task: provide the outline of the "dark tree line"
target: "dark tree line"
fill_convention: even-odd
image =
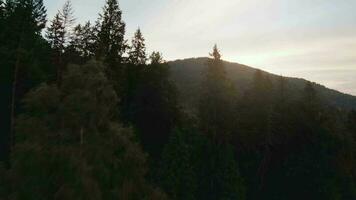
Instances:
[[[291,99],[285,77],[273,82],[266,73],[256,70],[251,87],[240,96],[226,74],[219,48],[215,45],[206,66],[200,88],[199,101],[193,110],[183,110],[177,89],[171,80],[169,66],[158,51],[147,55],[144,35],[138,28],[130,42],[125,39],[125,24],[122,19],[122,13],[117,0],[107,0],[96,22],[92,23],[76,24],[73,9],[69,0],[46,25],[46,10],[41,0],[0,0],[0,88],[3,93],[0,104],[3,115],[1,132],[0,199],[221,199],[331,199],[356,199],[356,112],[340,110],[325,103],[319,96],[312,83],[307,83],[303,91],[298,91],[300,99]]]

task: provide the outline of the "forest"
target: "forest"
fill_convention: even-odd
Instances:
[[[288,87],[289,79],[281,76],[276,77],[255,68],[250,84],[242,92],[229,77],[220,51],[215,44],[204,62],[204,67],[195,90],[189,90],[188,73],[182,73],[179,77],[185,85],[178,85],[172,76],[171,63],[164,60],[161,52],[147,53],[144,35],[138,28],[131,40],[126,40],[125,26],[118,0],[106,0],[96,21],[78,24],[71,2],[67,1],[54,17],[47,20],[47,12],[42,0],[0,0],[0,101],[1,121],[0,148],[0,199],[7,200],[93,199],[152,200],[288,200],[356,200],[356,114],[355,105],[342,106],[330,103],[314,82],[304,82],[301,90],[293,90]],[[189,100],[194,95],[196,100]]]

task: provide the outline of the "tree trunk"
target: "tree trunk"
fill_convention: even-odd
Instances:
[[[15,122],[16,96],[17,89],[18,73],[20,65],[20,55],[19,49],[21,48],[18,48],[17,53],[18,54],[17,57],[14,70],[14,76],[12,85],[12,89],[11,108],[11,114],[10,118],[11,122],[10,129],[10,153],[14,145],[14,136]]]

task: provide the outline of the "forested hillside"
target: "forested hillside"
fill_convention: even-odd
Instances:
[[[183,101],[190,104],[197,99],[197,95],[193,95],[198,93],[199,87],[202,77],[201,75],[206,67],[206,64],[209,58],[205,57],[200,58],[193,58],[168,62],[170,63],[172,75],[172,79],[177,85],[182,93]],[[252,85],[253,75],[257,69],[241,64],[224,61],[227,75],[230,80],[234,83],[239,95],[243,95]],[[323,100],[332,105],[341,109],[349,110],[356,109],[356,97],[351,95],[345,94],[332,89],[327,88],[317,83],[313,83],[314,87],[317,91]],[[299,97],[305,85],[309,81],[299,78],[294,78],[284,77],[286,81],[286,88],[289,92],[290,96],[295,99]],[[267,76],[269,76],[274,84],[278,84],[279,76],[266,72],[262,72]]]
[[[106,0],[96,22],[78,24],[70,1],[66,2],[54,17],[47,21],[47,13],[42,0],[0,0],[0,84],[1,88],[0,189],[0,199],[9,200],[89,199],[158,200],[164,199],[183,200],[260,200],[295,200],[306,199],[347,200],[356,199],[356,124],[355,97],[345,95],[304,80],[280,77],[249,67],[224,61],[216,44],[207,58],[191,59],[166,63],[160,52],[147,53],[144,34],[139,28],[130,40],[126,40],[126,25],[122,18],[122,11],[117,0]]]

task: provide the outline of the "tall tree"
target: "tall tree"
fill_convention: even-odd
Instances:
[[[302,95],[301,102],[301,108],[308,118],[304,121],[307,122],[311,126],[316,123],[320,123],[324,120],[323,117],[323,105],[321,100],[315,88],[314,87],[313,83],[309,82],[307,82],[305,86]]]
[[[149,55],[150,64],[161,64],[165,62],[161,53],[159,52],[154,52],[156,51],[152,52],[150,56]]]
[[[158,174],[159,174],[159,182],[172,199],[183,199],[192,200],[198,198],[198,190],[200,181],[198,173],[202,170],[200,168],[201,160],[200,153],[202,149],[203,139],[200,134],[196,133],[191,130],[175,130],[172,134],[169,141],[165,146]]]
[[[198,111],[200,122],[200,126],[202,131],[214,140],[218,140],[220,141],[227,140],[232,131],[234,123],[234,117],[235,91],[233,86],[231,82],[227,78],[224,65],[221,59],[221,55],[216,45],[215,45],[211,54],[212,58],[208,61],[206,70],[204,74],[203,82],[201,84],[202,92],[200,97],[200,101]]]
[[[131,45],[129,53],[129,62],[135,65],[142,65],[146,64],[147,60],[146,53],[145,40],[142,34],[140,29],[137,29],[131,43]]]
[[[3,25],[3,24],[5,17],[5,2],[4,4],[3,0],[0,0],[0,24]],[[4,26],[0,26],[2,27]]]
[[[4,62],[3,64],[6,76],[11,78],[12,85],[8,88],[11,88],[11,117],[11,138],[13,138],[13,133],[14,121],[17,110],[17,106],[21,97],[35,84],[45,79],[46,74],[43,73],[45,69],[43,65],[47,57],[46,52],[48,50],[44,41],[41,35],[41,31],[45,27],[46,21],[46,11],[42,0],[14,0],[10,1],[7,1],[5,9],[7,14],[5,25],[4,36],[6,36],[3,46],[4,50],[1,57],[4,57]]]
[[[98,58],[104,59],[105,62],[108,63],[110,68],[113,68],[115,64],[121,63],[123,58],[123,54],[126,49],[126,42],[124,38],[125,32],[125,24],[122,20],[122,12],[117,1],[118,0],[107,0],[105,5],[103,9],[103,13],[101,14],[98,22],[98,26],[97,57]]]
[[[74,28],[73,33],[71,37],[70,44],[68,50],[71,53],[77,54],[80,58],[80,60],[87,61],[93,57],[95,52],[95,43],[96,37],[94,34],[94,28],[92,27],[90,22],[89,21],[82,25],[78,25]],[[77,60],[74,58],[72,58],[72,60]]]
[[[146,157],[138,145],[134,142],[131,130],[123,127],[112,121],[112,113],[115,107],[117,96],[105,75],[103,65],[97,62],[91,62],[82,66],[73,65],[69,66],[68,71],[64,74],[62,86],[44,84],[27,95],[25,99],[26,112],[17,119],[17,143],[11,157],[12,167],[8,172],[10,189],[10,195],[16,199],[154,199],[158,192],[145,181],[146,167]]]
[[[137,66],[139,73],[139,78],[135,88],[133,88],[132,100],[126,100],[129,109],[127,113],[129,117],[137,128],[143,145],[148,152],[155,158],[159,158],[165,144],[168,142],[169,136],[173,128],[178,124],[180,113],[178,101],[178,92],[176,87],[170,79],[170,69],[168,64],[153,64],[143,68]]]
[[[65,38],[66,32],[63,17],[59,14],[61,13],[57,13],[54,18],[51,22],[50,26],[47,29],[46,33],[46,37],[50,44],[53,52],[51,53],[53,54],[52,59],[57,71],[57,82],[59,85],[62,79],[63,64],[63,60],[62,56],[64,52],[66,39]]]
[[[60,86],[62,79],[63,71],[68,62],[65,58],[66,49],[70,43],[72,27],[75,21],[73,7],[72,9],[71,1],[67,0],[62,8],[55,16],[50,25],[47,29],[46,34],[47,39],[51,45],[52,49],[52,57],[53,63],[57,70],[57,82]]]
[[[63,24],[65,35],[65,41],[67,45],[69,41],[70,41],[72,28],[75,22],[74,11],[72,5],[71,0],[67,0],[63,6],[61,12],[60,10],[59,14],[63,20],[62,22]]]

